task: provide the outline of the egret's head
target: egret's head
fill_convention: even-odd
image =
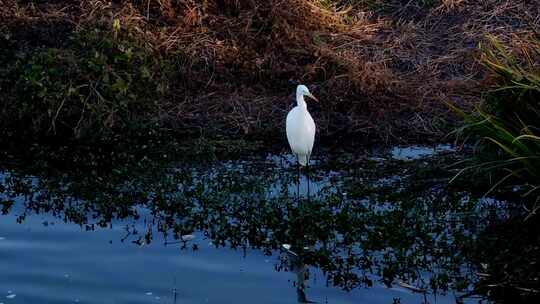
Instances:
[[[310,92],[307,86],[303,85],[298,85],[297,88],[296,93],[297,97],[300,96],[306,96],[311,98],[317,101],[319,100],[313,96]]]

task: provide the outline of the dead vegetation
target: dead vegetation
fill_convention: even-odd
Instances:
[[[503,41],[517,41],[519,37],[534,35],[534,30],[540,28],[540,7],[532,1],[482,0],[416,0],[412,1],[354,0],[331,1],[315,0],[155,0],[110,1],[92,0],[70,1],[24,1],[4,0],[0,8],[0,39],[12,52],[7,57],[41,48],[70,48],[70,38],[76,33],[99,26],[108,30],[113,35],[127,36],[156,57],[176,61],[174,78],[168,79],[163,95],[157,97],[153,114],[162,126],[187,134],[211,136],[242,136],[246,138],[274,137],[280,135],[285,114],[293,102],[291,94],[298,83],[310,84],[322,103],[310,105],[322,138],[338,139],[341,134],[353,135],[354,141],[366,138],[396,142],[437,139],[445,133],[449,112],[443,102],[449,100],[464,106],[475,104],[486,82],[483,70],[477,62],[477,46],[488,35],[496,36]],[[17,100],[15,95],[4,99]]]

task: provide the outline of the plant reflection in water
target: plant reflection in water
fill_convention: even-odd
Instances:
[[[140,245],[158,241],[171,245],[176,243],[183,249],[200,250],[200,242],[207,238],[214,246],[238,250],[257,249],[268,255],[282,252],[275,269],[293,271],[297,276],[296,285],[299,302],[307,302],[306,292],[309,267],[319,268],[326,276],[327,284],[348,290],[381,282],[388,286],[404,286],[419,291],[434,293],[468,291],[476,280],[476,266],[468,262],[467,251],[473,244],[478,232],[491,220],[506,216],[496,201],[473,199],[468,193],[455,191],[447,186],[445,173],[434,167],[422,167],[422,163],[378,162],[366,160],[354,168],[339,162],[314,167],[311,173],[313,181],[311,201],[297,201],[295,194],[296,173],[293,167],[282,167],[280,162],[253,159],[248,161],[231,161],[207,165],[159,163],[145,160],[110,167],[87,170],[56,171],[49,169],[12,169],[4,171],[1,183],[3,214],[22,207],[18,221],[23,222],[28,215],[46,212],[90,230],[112,226],[116,220],[145,221],[144,232],[136,225],[126,225],[124,240]],[[21,206],[15,207],[15,198],[23,198]],[[389,173],[396,174],[399,170],[400,178],[388,178]]]

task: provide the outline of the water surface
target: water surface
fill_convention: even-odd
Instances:
[[[471,239],[497,208],[495,201],[476,201],[465,194],[458,196],[444,192],[444,184],[430,184],[426,191],[415,190],[415,170],[397,162],[398,167],[387,168],[366,158],[357,170],[349,165],[315,165],[311,174],[310,193],[307,197],[307,178],[302,175],[299,201],[296,183],[297,174],[287,157],[271,156],[265,158],[225,162],[199,167],[191,164],[140,162],[89,175],[70,172],[30,172],[13,168],[5,169],[0,176],[4,214],[0,221],[0,303],[295,303],[299,300],[297,278],[283,245],[287,243],[309,268],[309,275],[302,290],[310,301],[326,303],[453,303],[470,288],[476,267],[450,251],[460,248],[456,242]],[[473,297],[464,301],[477,302]],[[378,159],[392,159],[389,155]]]

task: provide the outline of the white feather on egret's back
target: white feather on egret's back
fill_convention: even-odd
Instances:
[[[303,85],[298,85],[296,93],[297,106],[292,109],[288,114],[286,120],[286,132],[288,141],[292,151],[297,157],[298,163],[303,166],[308,165],[310,156],[313,148],[315,138],[316,126],[314,121],[307,109],[307,105],[303,97],[306,96],[317,100],[309,91],[307,87]]]

